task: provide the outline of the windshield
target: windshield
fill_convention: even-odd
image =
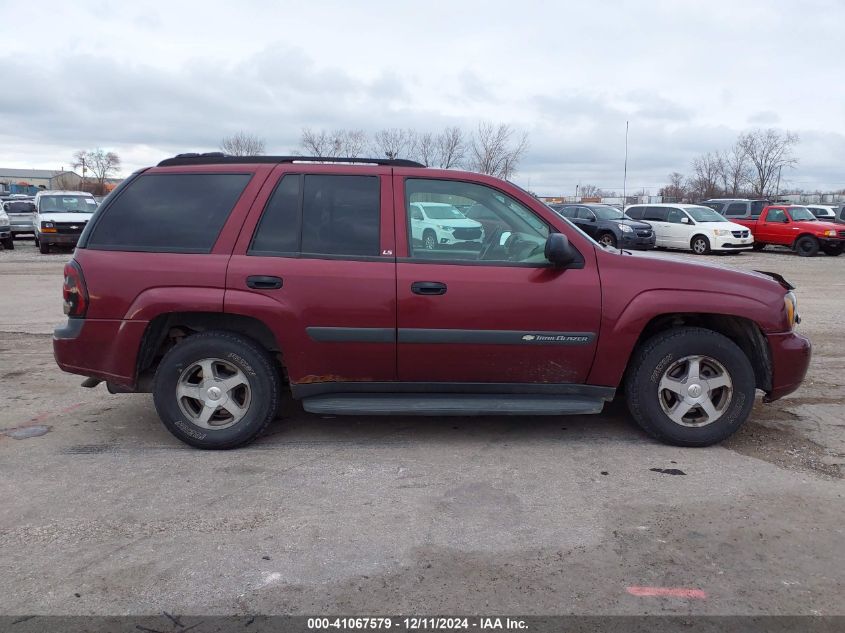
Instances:
[[[805,207],[796,206],[794,207],[788,207],[789,214],[794,221],[815,221],[816,219],[814,215]]]
[[[465,217],[456,207],[449,205],[440,206],[428,205],[423,205],[428,218],[445,220],[450,219],[465,219]]]
[[[684,207],[688,214],[697,222],[729,222],[724,217],[709,207],[699,206]]]
[[[599,219],[606,220],[619,220],[626,219],[623,213],[613,207],[607,206],[592,206],[594,207],[589,207],[596,215]]]
[[[68,195],[64,196],[57,195],[55,196],[42,196],[39,203],[41,213],[93,213],[96,209],[96,202],[93,197]]]

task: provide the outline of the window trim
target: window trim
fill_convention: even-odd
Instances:
[[[444,178],[415,175],[400,175],[402,186],[402,206],[397,210],[401,213],[405,226],[408,255],[396,258],[396,262],[429,265],[468,265],[472,266],[541,268],[555,268],[554,264],[548,261],[539,263],[458,259],[419,259],[413,257],[413,245],[410,220],[408,212],[411,203],[407,185],[408,180],[421,180],[454,183],[463,183],[486,188],[496,192],[519,205],[532,215],[548,229],[549,234],[560,232],[532,209],[522,202],[514,198],[511,194],[489,184],[462,178]],[[578,256],[577,260],[566,269],[580,269],[585,267],[585,259],[582,252],[570,241]]]

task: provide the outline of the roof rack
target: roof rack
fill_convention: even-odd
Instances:
[[[404,159],[358,158],[324,157],[300,156],[232,156],[219,152],[209,152],[207,153],[187,153],[179,154],[172,158],[165,159],[158,163],[159,167],[190,165],[223,164],[268,163],[276,164],[281,163],[308,162],[370,164],[399,167],[426,167],[424,165],[415,161]]]

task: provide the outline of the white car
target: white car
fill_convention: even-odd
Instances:
[[[79,191],[41,191],[36,194],[35,203],[36,209],[34,221],[34,230],[36,244],[42,254],[48,253],[51,245],[75,246],[83,230],[98,206],[92,194]]]
[[[631,205],[625,211],[631,219],[644,221],[652,225],[656,238],[656,246],[675,249],[690,250],[697,254],[703,255],[715,251],[737,251],[748,250],[753,247],[754,239],[752,233],[747,227],[733,223],[709,207],[683,204],[663,204]]]
[[[461,242],[481,242],[483,238],[482,226],[479,222],[469,219],[452,204],[429,202],[414,202],[409,205],[410,213],[411,234],[412,240],[416,243],[421,243],[425,249],[431,250],[435,249],[440,245],[451,245]]]
[[[834,222],[836,219],[836,213],[838,209],[838,205],[822,205],[816,204],[814,205],[806,205],[806,207],[817,219],[825,221]]]

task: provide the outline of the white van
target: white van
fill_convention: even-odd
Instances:
[[[78,191],[41,191],[36,194],[35,205],[34,231],[36,244],[42,254],[48,254],[51,245],[75,246],[83,230],[98,206],[94,196],[90,193]]]
[[[696,205],[678,204],[650,204],[646,205],[630,205],[625,212],[631,219],[644,221],[652,225],[656,238],[656,247],[690,250],[697,254],[702,255],[715,251],[735,251],[748,250],[753,247],[754,238],[747,227],[733,223],[709,207]]]

